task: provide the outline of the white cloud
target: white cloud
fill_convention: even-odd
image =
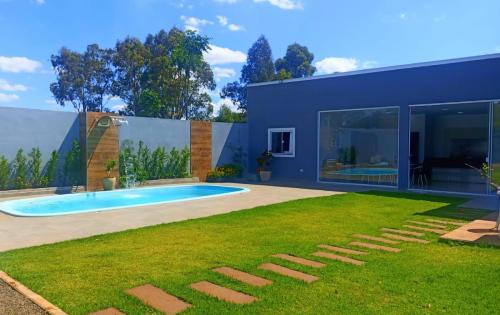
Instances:
[[[34,72],[41,67],[41,63],[37,61],[29,59],[25,57],[12,57],[0,56],[0,72],[10,72],[14,73],[27,72]]]
[[[405,20],[407,18],[407,14],[405,13],[401,13],[400,12],[399,17],[401,20]]]
[[[205,61],[212,65],[217,65],[233,63],[242,63],[246,61],[246,54],[240,51],[234,50],[228,49],[230,48],[221,47],[214,45],[210,45],[210,50],[204,53],[204,57]]]
[[[214,113],[217,114],[222,106],[223,105],[225,105],[229,107],[234,111],[238,110],[237,109],[237,107],[229,98],[223,99],[219,97],[217,100],[212,102],[212,104],[214,108]]]
[[[214,0],[214,2],[228,4],[234,4],[240,1],[238,0]]]
[[[224,16],[218,15],[215,17],[217,18],[220,25],[222,26],[226,26],[228,23],[228,18]]]
[[[35,0],[36,4],[41,5],[45,4],[45,0]]]
[[[500,46],[498,46],[494,48],[494,50],[496,53],[500,53]]]
[[[19,96],[15,94],[8,94],[0,93],[0,103],[3,102],[7,103],[10,102],[15,101],[19,99]]]
[[[333,57],[327,57],[315,63],[315,65],[318,71],[318,74],[330,74],[340,72],[345,72],[363,69],[374,68],[377,64],[377,62],[372,60],[362,61],[362,62],[355,58]]]
[[[0,79],[0,91],[6,91],[10,92],[21,91],[26,91],[27,89],[27,87],[23,85],[19,84],[11,84],[7,81],[3,79]]]
[[[47,99],[43,101],[45,102],[43,103],[50,105],[57,105],[57,102],[53,99]]]
[[[221,27],[226,27],[231,31],[233,32],[240,31],[244,30],[244,27],[241,25],[236,24],[232,23],[229,23],[229,19],[226,16],[218,15],[216,17]]]
[[[222,78],[230,78],[236,75],[236,73],[234,69],[230,68],[217,67],[213,67],[213,69],[212,70],[217,81],[218,81]]]
[[[231,31],[236,32],[236,31],[240,31],[244,30],[244,27],[240,25],[234,24],[233,25],[232,23],[228,25],[228,29]]]
[[[110,109],[115,112],[119,112],[119,111],[124,109],[126,106],[126,104],[118,104],[111,106],[111,108]]]
[[[302,9],[303,9],[303,6],[301,2],[296,0],[254,0],[255,3],[259,3],[266,2],[281,9],[287,10]]]
[[[214,22],[205,19],[201,19],[196,17],[187,17],[183,15],[180,17],[183,22],[184,20],[185,28],[186,30],[190,30],[199,32],[201,27],[203,26],[212,25],[213,23]]]

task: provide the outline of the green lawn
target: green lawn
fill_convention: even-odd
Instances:
[[[426,236],[432,241],[429,245],[403,244],[401,253],[372,253],[363,259],[368,263],[360,267],[314,258],[328,263],[327,267],[313,270],[284,262],[268,256],[278,253],[287,253],[307,257],[322,243],[344,245],[351,241],[353,232],[379,235],[381,227],[400,227],[407,219],[442,218],[454,218],[460,216],[469,220],[484,214],[479,212],[463,213],[456,206],[464,200],[411,194],[368,192],[300,200],[267,206],[206,218],[133,230],[55,244],[13,251],[0,254],[0,268],[32,289],[71,314],[82,314],[113,306],[128,314],[158,314],[123,292],[135,286],[150,283],[186,300],[195,305],[184,314],[460,314],[491,314],[500,308],[500,249],[439,242],[436,236]],[[258,297],[260,301],[246,306],[238,306],[218,301],[190,289],[188,284],[202,280],[208,280]],[[228,279],[209,270],[219,266],[230,266],[274,280],[272,285],[262,288],[256,288]],[[319,276],[320,280],[310,284],[272,274],[256,268],[262,262],[274,262]]]

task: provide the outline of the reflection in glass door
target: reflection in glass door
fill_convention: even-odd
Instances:
[[[411,189],[458,192],[464,193],[483,194],[490,192],[487,180],[475,169],[480,169],[488,160],[490,148],[490,103],[486,102],[479,103],[466,103],[414,106],[410,110],[410,128],[409,185]],[[496,147],[500,152],[500,128],[499,126]],[[499,122],[500,126],[500,115],[497,114]],[[500,153],[497,158],[500,164]]]

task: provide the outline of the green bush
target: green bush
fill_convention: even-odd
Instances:
[[[6,190],[9,186],[10,175],[9,170],[9,163],[7,159],[3,156],[0,156],[0,190]]]
[[[237,164],[228,164],[221,166],[214,169],[209,172],[207,176],[212,179],[219,178],[232,178],[241,176],[242,172],[243,172],[243,168],[241,165]]]
[[[29,158],[28,166],[29,172],[29,182],[31,185],[31,187],[35,188],[42,187],[42,155],[40,149],[36,147],[32,149],[32,151],[28,154]]]
[[[81,184],[83,180],[83,166],[82,153],[79,142],[76,140],[74,140],[71,148],[68,152],[65,157],[64,168],[64,179],[66,184],[74,186]]]
[[[13,187],[16,189],[21,189],[26,188],[28,187],[27,170],[27,159],[24,153],[23,149],[19,149],[16,154],[15,159],[13,164],[14,170],[14,174]]]
[[[168,153],[163,147],[156,148],[153,152],[141,141],[139,142],[138,149],[136,154],[133,147],[133,142],[129,140],[125,140],[121,146],[120,155],[120,163],[119,167],[120,173],[120,183],[121,187],[125,187],[126,181],[126,165],[127,163],[132,165],[133,172],[138,182],[143,183],[148,180],[171,178],[182,178],[189,177],[189,173],[190,151],[187,147],[181,150],[174,148]]]
[[[51,155],[46,167],[45,174],[42,178],[41,185],[43,187],[47,187],[52,184],[53,184],[56,177],[57,166],[58,158],[58,154],[56,150],[55,150],[51,152]]]

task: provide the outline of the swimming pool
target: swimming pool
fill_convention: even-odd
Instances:
[[[197,185],[165,186],[116,190],[112,191],[90,192],[31,198],[0,202],[0,211],[17,216],[51,216],[108,210],[120,208],[125,208],[199,199],[239,193],[250,191],[247,188],[198,184]]]

